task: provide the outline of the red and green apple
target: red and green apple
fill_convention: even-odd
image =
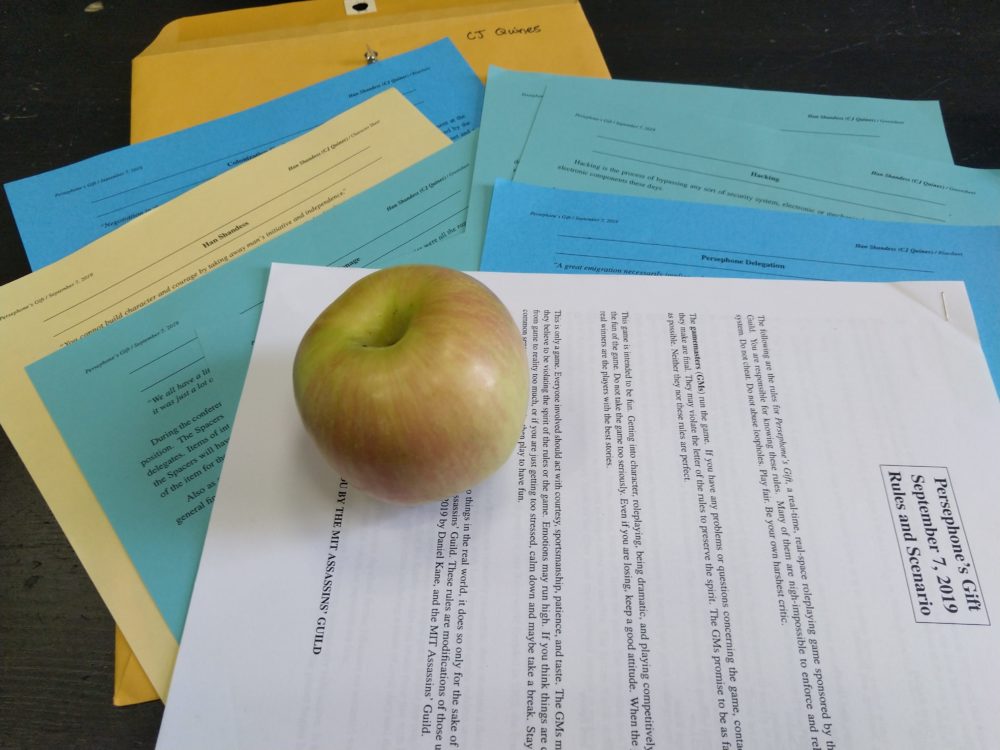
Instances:
[[[293,388],[297,406],[307,431],[337,472],[353,486],[374,497],[398,503],[413,503],[441,499],[469,488],[491,475],[508,459],[519,438],[527,410],[529,383],[528,365],[521,334],[508,309],[488,287],[468,274],[434,265],[404,265],[380,270],[361,278],[334,300],[315,320],[302,338],[293,363]]]

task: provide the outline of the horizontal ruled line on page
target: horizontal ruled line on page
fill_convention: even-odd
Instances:
[[[388,235],[458,195],[462,191],[454,191],[454,192],[409,217],[392,227],[326,264],[328,266],[334,266],[372,243]],[[412,241],[412,237],[405,242]]]
[[[324,264],[329,267],[336,265],[353,255],[367,246],[404,226],[437,207],[438,207],[457,196],[462,192],[457,190],[452,193],[409,217],[387,230],[359,245],[335,259]],[[429,230],[425,229],[409,238],[382,255],[365,263],[363,268],[385,257]],[[239,314],[242,315],[261,306],[264,302],[262,300],[242,310]],[[466,210],[464,206],[460,211],[456,212],[435,224],[431,228]]]
[[[91,204],[95,204],[139,190],[153,185],[194,171],[200,170],[223,161],[232,160],[251,152],[262,149],[270,149],[275,145],[289,140],[307,132],[311,128],[307,128],[251,146],[240,151],[225,155],[218,158],[141,183],[130,188],[103,196],[92,200]],[[107,213],[113,213],[129,206],[124,206]],[[201,184],[198,182],[192,184]]]
[[[135,202],[117,207],[114,209],[103,213],[97,214],[96,218],[100,219],[126,211],[147,202],[154,201],[173,195],[178,195],[202,183],[202,181],[194,181],[145,198]],[[110,225],[114,222],[108,222]]]
[[[772,190],[811,197],[847,205],[851,205],[897,215],[923,219],[944,224],[944,220],[937,217],[930,216],[853,201],[805,191],[771,185],[750,180],[691,169],[609,152],[595,150],[593,153],[662,168],[750,185],[757,187],[764,187]]]
[[[176,370],[144,388],[142,388],[140,392],[144,392],[156,386],[199,362],[203,361],[206,357],[202,356],[197,359]]]
[[[123,282],[193,245],[201,241],[220,230],[230,226],[236,221],[268,204],[327,172],[338,167],[362,153],[370,147],[366,146],[359,151],[347,157],[340,162],[293,186],[262,203],[212,229],[208,232],[181,246],[130,274],[70,306],[55,313],[42,322],[48,322],[68,311],[100,295]]]
[[[58,332],[53,336],[59,336],[125,301],[131,297],[165,280],[185,267],[197,261],[253,231],[259,231],[260,225],[258,227],[241,232],[214,246],[208,253],[204,253],[190,260],[168,273],[130,293],[117,301],[99,310]],[[46,322],[96,297],[194,244],[203,238],[209,236],[210,232],[169,253],[158,260],[106,287],[102,290],[47,318]],[[356,175],[381,160],[380,156],[355,170],[262,222],[265,223],[291,211],[337,184]],[[234,218],[211,231],[216,232],[220,229],[230,226],[235,222],[313,180],[344,162],[327,169]]]
[[[593,254],[556,251],[554,255],[616,261],[624,261],[676,267],[703,269],[713,269],[718,268],[707,264],[686,263],[642,258],[634,258],[623,256]],[[787,274],[773,273],[758,270],[753,271],[731,268],[731,272],[751,275],[755,277],[764,276],[801,280],[824,280],[816,277]]]
[[[674,149],[662,146],[621,139],[609,136],[597,135],[599,139],[685,156],[742,167],[770,172],[800,179],[883,195],[924,203],[945,208],[947,204],[927,199],[860,186],[828,180],[822,178],[785,171],[764,166]]]
[[[173,353],[198,340],[196,336],[157,356],[129,372],[128,374],[132,375],[148,366]]]
[[[722,254],[800,262],[852,267],[891,271],[901,271],[932,274],[931,270],[896,266],[891,266],[819,259],[730,250],[718,248],[691,246],[632,239],[559,234],[558,237],[572,239],[656,247]]]
[[[813,135],[832,136],[855,137],[878,139],[883,137],[879,134],[857,133],[847,132],[825,131],[784,128],[778,128],[779,132],[786,132]]]
[[[442,224],[467,211],[467,206],[466,206],[436,222],[415,235],[379,256],[371,260],[367,265],[378,261],[390,255],[422,235],[438,227]]]

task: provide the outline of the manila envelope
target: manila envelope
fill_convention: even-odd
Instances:
[[[181,18],[170,23],[132,63],[132,142],[145,140],[239,111],[365,64],[368,50],[387,58],[448,36],[484,82],[490,64],[516,70],[610,78],[596,38],[577,0],[461,0],[377,0],[375,12],[349,16],[343,4],[330,0],[313,0]]]

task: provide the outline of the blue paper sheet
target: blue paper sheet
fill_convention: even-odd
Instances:
[[[175,637],[180,638],[230,427],[249,357],[271,262],[374,267],[410,262],[434,263],[468,269],[473,261],[449,241],[461,235],[464,226],[476,134],[470,134],[412,167],[126,317],[27,367],[29,375]],[[228,320],[221,350],[205,351],[197,330]],[[208,361],[225,364],[216,373]]]
[[[338,76],[256,107],[176,133],[111,151],[65,167],[4,185],[32,270],[45,266],[187,190],[224,171],[289,140],[387,88],[396,87],[452,140],[478,128],[483,94],[482,84],[449,39],[435,43]]]
[[[828,145],[850,144],[951,163],[951,154],[939,104],[933,101],[913,101],[851,97],[622,80],[608,80],[514,71],[491,67],[487,81],[468,217],[467,234],[482,241],[493,182],[497,179],[513,179],[543,96],[562,91],[579,103],[614,101],[614,108],[637,100],[680,121],[689,113],[728,119],[733,129],[742,130],[749,124],[782,132],[775,140],[801,139],[819,152]]]
[[[667,111],[651,98],[638,97],[623,89],[609,89],[600,97],[584,98],[564,87],[544,93],[513,180],[550,187],[802,212],[813,214],[877,220],[975,225],[1000,224],[1000,185],[992,173],[831,140],[819,144],[814,136],[781,131],[688,112]]]
[[[944,226],[856,220],[553,189],[498,180],[494,189],[481,270],[556,273],[591,273],[863,281],[964,280],[974,311],[979,335],[994,381],[1000,390],[1000,227]],[[947,314],[947,300],[942,300],[942,314]]]

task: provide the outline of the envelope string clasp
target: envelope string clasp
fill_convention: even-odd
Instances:
[[[366,50],[364,54],[365,62],[369,65],[378,62],[378,52],[371,48],[370,45],[366,45]]]

